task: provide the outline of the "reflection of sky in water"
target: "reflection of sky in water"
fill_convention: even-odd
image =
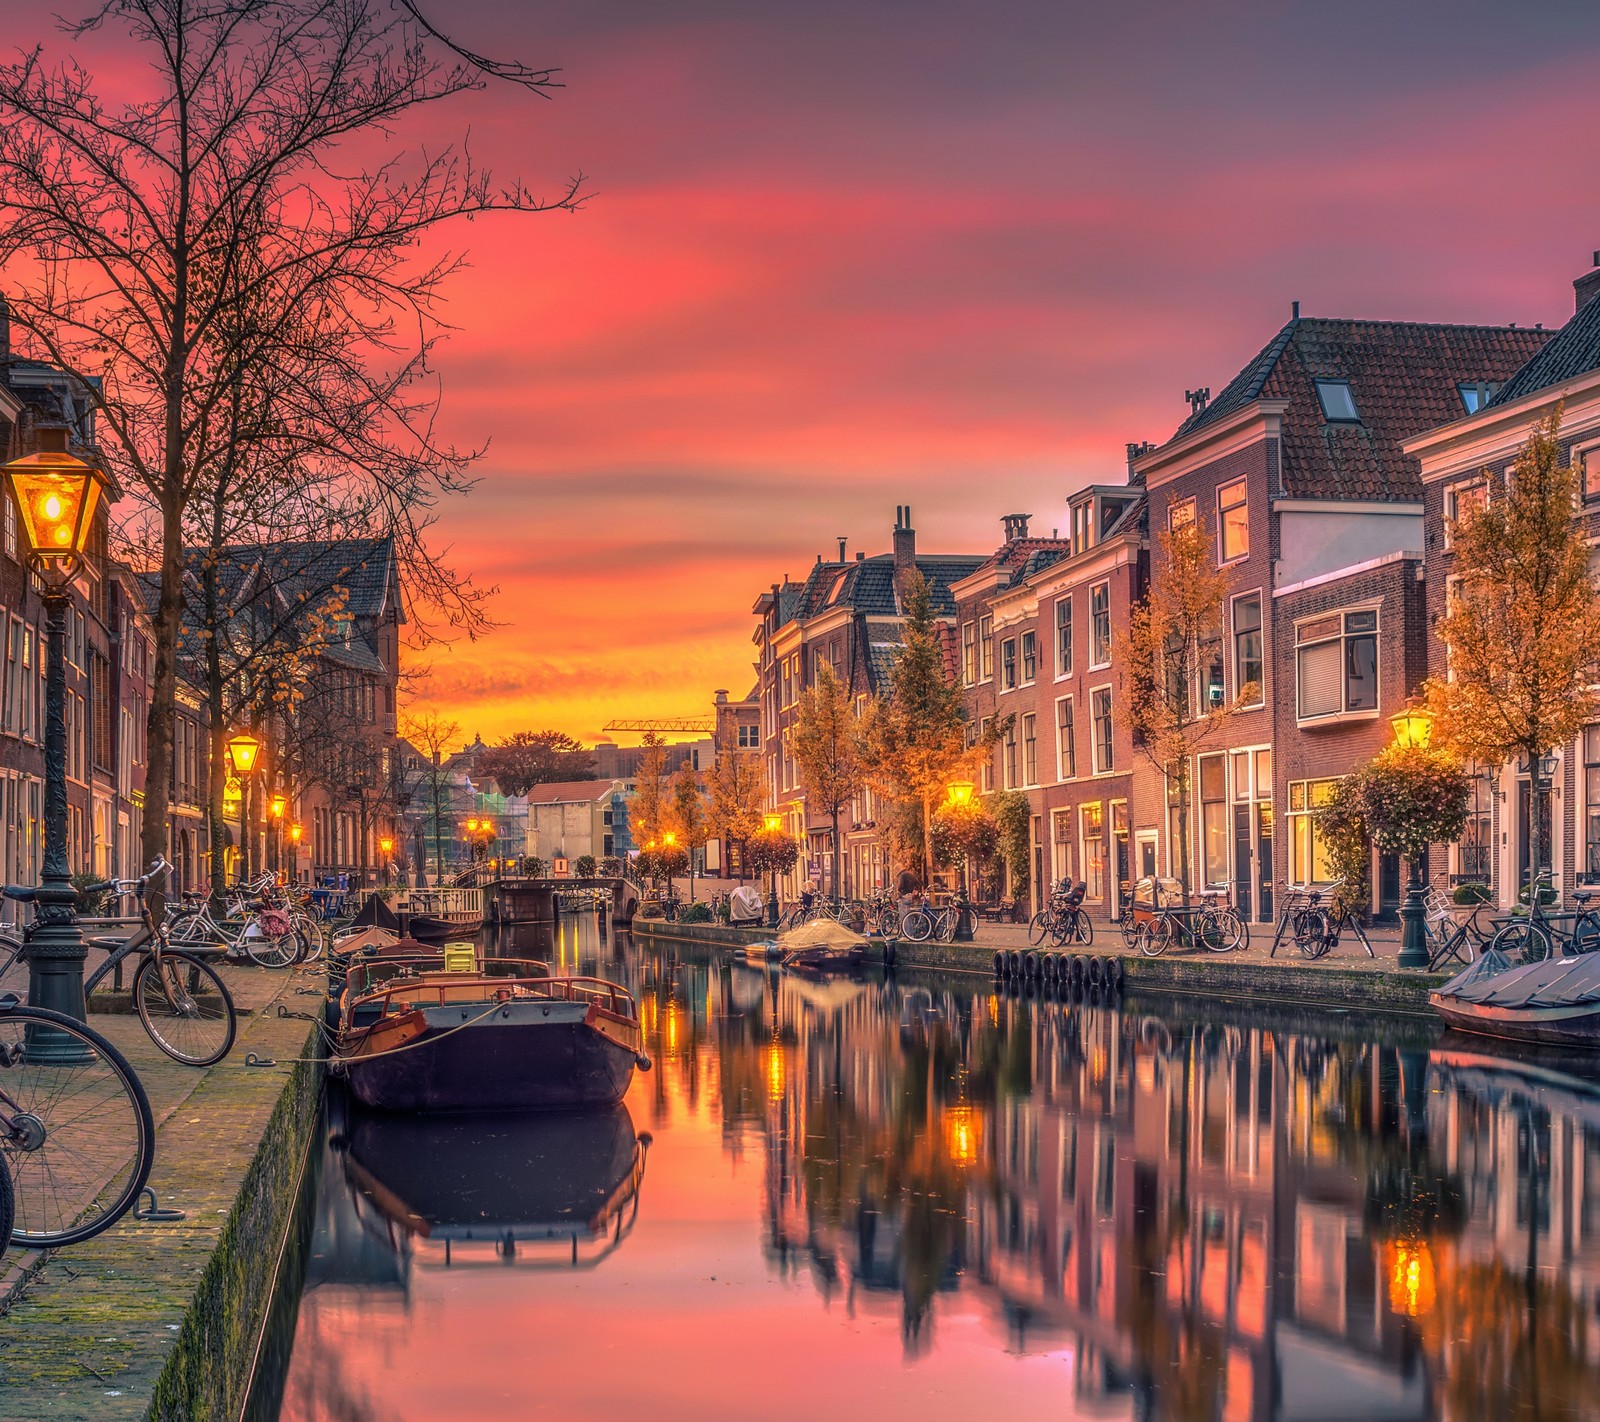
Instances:
[[[606,1417],[1009,1417],[1471,1419],[1588,1417],[1597,1388],[1600,1197],[1600,1090],[1433,1038],[1427,1023],[1300,1017],[1266,1020],[1226,1004],[1163,1003],[1161,1016],[995,998],[977,976],[907,977],[900,986],[802,978],[596,942],[589,919],[513,949],[626,980],[639,995],[655,1071],[637,1076],[624,1113],[588,1120],[421,1124],[338,1119],[325,1163],[316,1240],[287,1382],[285,1420]]]

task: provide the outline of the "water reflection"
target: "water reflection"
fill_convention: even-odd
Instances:
[[[811,978],[598,939],[588,922],[506,947],[622,978],[638,996],[655,1070],[636,1079],[626,1111],[588,1126],[519,1125],[489,1135],[470,1127],[353,1120],[324,1179],[323,1216],[283,1416],[369,1415],[327,1411],[312,1384],[336,1355],[345,1374],[385,1378],[363,1355],[400,1356],[422,1263],[457,1259],[455,1242],[518,1258],[557,1218],[604,1222],[590,1241],[627,1240],[599,1270],[558,1294],[532,1274],[492,1297],[539,1346],[543,1383],[604,1365],[608,1384],[587,1415],[741,1416],[727,1355],[758,1339],[765,1416],[849,1415],[866,1391],[899,1399],[874,1415],[952,1416],[1006,1399],[1008,1414],[1247,1422],[1280,1418],[1551,1419],[1593,1416],[1600,1384],[1600,1091],[1570,1071],[1493,1058],[1471,1043],[1433,1042],[1426,1026],[1273,1016],[1258,1007],[1172,1002],[1156,1012],[998,997],[977,977],[923,976],[902,983]],[[469,1317],[482,1330],[469,1277],[432,1301],[433,1329]],[[313,1301],[331,1285],[360,1290],[362,1327]],[[637,1190],[634,1122],[654,1133],[649,1189]],[[621,1363],[606,1317],[640,1328]],[[509,1397],[531,1399],[508,1364],[498,1382]],[[503,1415],[397,1409],[370,1415]]]

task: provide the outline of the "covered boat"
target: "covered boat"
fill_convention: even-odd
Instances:
[[[1501,953],[1491,950],[1430,995],[1430,1002],[1450,1026],[1465,1031],[1524,1042],[1585,1047],[1600,1045],[1600,953],[1552,959],[1514,968]]]
[[[862,965],[865,956],[866,938],[837,922],[827,919],[818,919],[783,934],[777,941],[777,947],[783,951],[781,960],[786,967],[800,967],[820,971],[853,969]]]
[[[648,1068],[635,1000],[625,988],[602,979],[577,976],[551,977],[545,963],[506,959],[448,961],[440,959],[384,957],[351,965],[341,997],[334,1067],[345,1075],[356,1098],[368,1107],[399,1112],[490,1111],[608,1106],[622,1099],[636,1067]]]

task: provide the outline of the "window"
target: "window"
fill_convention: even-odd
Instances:
[[[961,634],[961,660],[963,685],[970,686],[975,684],[977,679],[976,625],[971,622],[962,623]]]
[[[1202,882],[1208,887],[1226,884],[1229,878],[1228,849],[1229,814],[1226,799],[1226,757],[1219,753],[1199,757],[1199,781],[1201,820]]]
[[[1004,733],[1003,742],[1003,787],[1008,790],[1016,788],[1018,784],[1018,747],[1015,721],[1013,720]]]
[[[1335,778],[1309,781],[1293,781],[1289,785],[1290,857],[1290,881],[1295,884],[1327,882],[1333,877],[1329,867],[1327,846],[1318,823],[1318,812],[1327,805],[1338,782]]]
[[[1174,503],[1168,508],[1168,523],[1169,531],[1175,531],[1180,528],[1190,526],[1195,522],[1197,505],[1195,499],[1191,497]]]
[[[1349,383],[1345,381],[1326,381],[1320,380],[1316,382],[1317,395],[1325,418],[1331,422],[1356,422],[1360,419]]]
[[[1073,608],[1070,596],[1062,596],[1055,605],[1056,647],[1056,676],[1067,676],[1073,672]]]
[[[1067,696],[1057,702],[1057,726],[1058,778],[1063,781],[1075,778],[1076,769],[1073,699]]]
[[[993,615],[985,615],[978,620],[978,640],[980,648],[980,680],[988,681],[993,675]]]
[[[1457,386],[1464,409],[1468,414],[1475,413],[1484,407],[1500,388],[1498,382],[1461,383]]]
[[[1032,630],[1022,633],[1021,640],[1022,678],[1024,684],[1036,681],[1038,670],[1037,633]]]
[[[1488,491],[1485,482],[1479,480],[1453,486],[1445,490],[1445,517],[1444,543],[1447,550],[1453,542],[1453,528],[1456,522],[1474,510],[1483,507],[1487,500]]]
[[[984,794],[994,790],[994,753],[991,747],[981,766],[980,777],[980,787]],[[979,739],[985,739],[989,734],[992,718],[985,717],[980,720],[979,729]]]
[[[1036,716],[1033,712],[1022,715],[1023,767],[1023,783],[1029,786],[1038,785],[1038,768]]]
[[[1080,831],[1082,850],[1081,860],[1086,887],[1085,897],[1099,902],[1104,896],[1105,844],[1103,834],[1103,812],[1100,803],[1080,805]]]
[[[1017,644],[1015,638],[1004,640],[1001,644],[1001,689],[1007,691],[1015,689],[1018,683],[1017,676]]]
[[[1091,694],[1092,737],[1095,773],[1107,773],[1114,769],[1114,753],[1112,707],[1112,690],[1108,687],[1095,690]]]
[[[1103,582],[1092,587],[1090,595],[1091,607],[1091,667],[1107,666],[1111,659],[1111,626],[1109,602],[1109,583]]]
[[[1259,705],[1264,702],[1264,670],[1262,624],[1262,595],[1256,591],[1233,600],[1234,678],[1235,698],[1244,704]]]
[[[1072,555],[1080,554],[1092,546],[1092,529],[1089,506],[1085,503],[1074,508],[1072,514]]]
[[[1220,561],[1227,562],[1247,557],[1249,549],[1248,510],[1245,478],[1239,478],[1220,487],[1217,494],[1220,549]]]
[[[752,724],[740,724],[737,729],[737,744],[740,749],[758,748],[760,743],[759,732],[759,726]]]
[[[4,504],[4,550],[7,557],[16,560],[19,556],[18,531],[18,515],[15,503],[9,494],[0,494],[0,499]]]
[[[1297,704],[1299,720],[1304,721],[1378,711],[1377,664],[1378,612],[1374,609],[1331,614],[1296,625]]]
[[[1458,846],[1457,863],[1457,878],[1489,884],[1491,869],[1493,777],[1489,770],[1469,765],[1471,789],[1467,814]],[[1590,874],[1600,874],[1600,824],[1596,824],[1600,809],[1595,798],[1595,772],[1600,766],[1585,765],[1585,784],[1588,795],[1586,826],[1586,863]],[[1600,761],[1600,738],[1590,739],[1600,733],[1600,727],[1590,727],[1584,733],[1585,762]]]

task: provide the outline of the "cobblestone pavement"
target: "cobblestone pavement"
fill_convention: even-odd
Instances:
[[[42,1256],[31,1251],[10,1251],[0,1265],[0,1419],[94,1419],[98,1422],[143,1417],[199,1279],[215,1248],[285,1083],[290,1060],[305,1050],[310,1024],[277,1016],[277,1006],[313,1013],[320,1011],[319,964],[290,973],[226,964],[221,970],[241,1015],[237,1042],[227,1059],[208,1070],[184,1067],[159,1053],[132,1013],[91,1013],[91,1024],[123,1050],[147,1088],[157,1127],[157,1154],[149,1182],[161,1206],[185,1212],[182,1221],[144,1224],[130,1217],[86,1244]],[[269,1067],[246,1066],[249,1053],[280,1063]]]

